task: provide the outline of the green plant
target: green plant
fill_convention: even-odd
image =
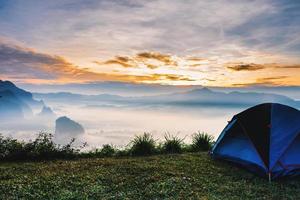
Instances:
[[[113,156],[115,153],[115,149],[112,145],[106,144],[102,146],[101,153],[102,156],[109,157]]]
[[[193,133],[192,139],[192,143],[191,148],[192,146],[192,151],[196,152],[199,151],[208,151],[211,147],[213,143],[213,136],[210,135],[204,132],[198,132],[194,134]]]
[[[15,139],[9,138],[5,138],[0,135],[0,156],[1,160],[48,160],[60,158],[72,158],[76,157],[79,153],[80,149],[73,148],[73,144],[76,139],[73,139],[67,144],[63,146],[60,146],[54,143],[53,139],[53,135],[48,133],[40,133],[35,140],[26,143],[22,141],[21,142]]]
[[[178,138],[177,136],[173,136],[168,133],[164,135],[165,140],[164,143],[163,143],[161,148],[163,153],[182,153],[183,149],[182,150],[183,144],[183,139]]]
[[[156,141],[154,140],[152,135],[148,133],[144,133],[143,135],[137,136],[130,142],[131,146],[130,151],[131,155],[136,156],[140,156],[151,155],[155,153],[156,151]]]

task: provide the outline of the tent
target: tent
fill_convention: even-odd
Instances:
[[[285,105],[274,103],[265,103],[250,108],[234,116],[222,132],[213,147],[210,153],[213,158],[226,160],[237,164],[257,174],[267,178],[270,180],[289,175],[300,175],[300,111],[294,108]]]

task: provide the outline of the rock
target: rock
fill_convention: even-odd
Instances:
[[[44,106],[43,107],[40,113],[37,114],[38,116],[43,118],[50,119],[56,118],[56,114],[54,113],[50,107]]]
[[[68,135],[71,136],[77,136],[85,133],[83,126],[78,123],[65,116],[64,116],[62,117],[61,117],[56,120],[55,135],[58,136]]]

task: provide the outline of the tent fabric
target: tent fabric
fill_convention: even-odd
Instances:
[[[274,103],[265,103],[250,108],[234,116],[222,132],[216,142],[211,151],[212,158],[214,158],[227,160],[238,164],[260,175],[274,179],[280,177],[290,175],[300,175],[300,111],[294,108],[285,105]]]

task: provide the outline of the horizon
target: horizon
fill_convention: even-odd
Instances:
[[[12,0],[0,2],[0,79],[9,80],[19,84],[48,85],[57,85],[73,83],[80,84],[95,82],[121,82],[126,83],[188,86],[229,87],[245,88],[250,87],[279,87],[300,86],[300,17],[299,13],[300,3],[293,1],[271,0],[257,1],[229,1],[225,3],[221,1],[208,2],[204,1],[189,1],[185,2],[164,0],[160,1],[80,1],[63,1],[39,2],[32,0],[24,2]]]

